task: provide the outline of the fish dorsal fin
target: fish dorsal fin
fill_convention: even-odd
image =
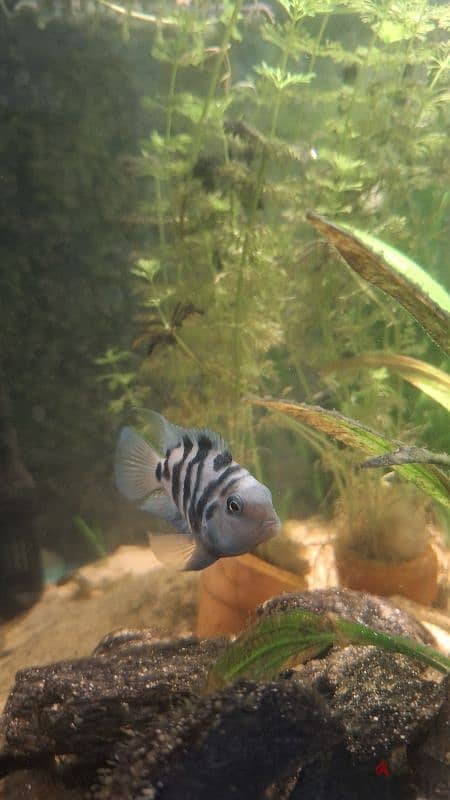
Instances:
[[[150,545],[157,559],[167,566],[179,570],[183,570],[191,558],[195,550],[195,542],[194,537],[184,534],[152,534],[150,537]]]
[[[153,493],[144,503],[141,507],[141,510],[148,512],[165,520],[178,529],[181,533],[185,534],[189,532],[187,524],[172,499],[163,491],[159,491]]]
[[[136,411],[149,428],[148,433],[148,438],[162,454],[180,444],[184,433],[184,429],[171,423],[160,414],[152,410],[144,409],[139,409]]]
[[[159,457],[145,441],[131,427],[124,427],[121,431],[116,451],[114,468],[116,485],[121,493],[130,500],[140,500],[154,492],[158,485],[155,472]]]
[[[229,446],[219,433],[217,433],[206,428],[193,428],[191,429],[186,429],[185,433],[196,442],[203,437],[210,439],[213,449],[220,453],[230,452]]]
[[[187,571],[197,571],[205,568],[217,560],[216,556],[209,553],[200,543],[196,543],[194,537],[180,534],[157,534],[150,537],[150,545],[158,560],[166,565],[176,569]]]
[[[206,428],[185,428],[172,424],[160,414],[152,410],[141,409],[137,411],[144,421],[149,424],[150,429],[148,437],[161,453],[165,453],[168,449],[171,450],[182,442],[183,436],[189,436],[193,442],[198,442],[200,438],[207,437],[211,442],[214,449],[221,453],[229,452],[229,447],[225,440],[218,434]]]

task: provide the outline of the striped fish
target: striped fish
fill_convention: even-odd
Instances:
[[[186,429],[173,425],[157,412],[145,412],[151,422],[153,447],[130,427],[123,428],[120,435],[115,462],[115,476],[117,488],[127,498],[141,503],[140,508],[170,522],[179,531],[178,535],[165,534],[152,538],[152,547],[160,559],[187,570],[201,570],[222,557],[241,554],[279,533],[280,521],[273,507],[270,491],[234,460],[226,442],[217,434],[205,429]]]

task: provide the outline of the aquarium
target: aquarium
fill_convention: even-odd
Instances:
[[[450,286],[448,262],[450,223],[450,7],[446,0],[223,0],[117,0],[0,0],[0,711],[0,798],[19,799],[28,784],[34,798],[117,800],[196,798],[386,798],[435,800],[450,796]]]

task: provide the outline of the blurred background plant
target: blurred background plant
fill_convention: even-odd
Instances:
[[[331,510],[352,458],[311,431],[278,427],[242,399],[251,394],[293,397],[341,411],[402,440],[444,451],[449,428],[445,410],[382,366],[328,372],[326,366],[367,352],[402,353],[445,369],[445,357],[401,307],[350,272],[304,221],[307,208],[372,232],[412,256],[438,280],[445,281],[450,193],[443,164],[449,162],[448,4],[410,0],[384,1],[282,0],[273,3],[213,2],[159,3],[148,0],[137,6],[39,4],[33,9],[2,4],[1,129],[3,243],[0,283],[1,350],[23,456],[37,483],[41,499],[40,531],[46,542],[70,552],[77,535],[73,520],[80,516],[90,528],[100,527],[110,548],[144,530],[148,523],[130,515],[126,524],[110,478],[112,454],[119,425],[131,419],[133,406],[154,407],[181,425],[208,425],[228,436],[235,456],[269,484],[285,517]],[[76,548],[90,557],[89,546],[78,537]]]

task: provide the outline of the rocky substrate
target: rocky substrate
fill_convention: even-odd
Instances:
[[[227,643],[223,640],[200,641],[192,636],[165,638],[153,630],[122,630],[103,639],[91,656],[22,670],[17,675],[1,721],[3,743],[0,755],[0,770],[4,776],[1,797],[10,800],[83,800],[225,800],[232,797],[241,800],[351,800],[355,799],[436,800],[450,797],[450,682],[440,674],[405,657],[362,646],[333,649],[327,656],[281,674],[275,682],[242,681],[219,691],[207,692],[208,671]],[[412,617],[378,598],[344,590],[328,589],[287,596],[270,601],[258,611],[268,615],[278,608],[295,606],[331,611],[385,631],[404,635],[423,643],[430,643],[430,633]]]

